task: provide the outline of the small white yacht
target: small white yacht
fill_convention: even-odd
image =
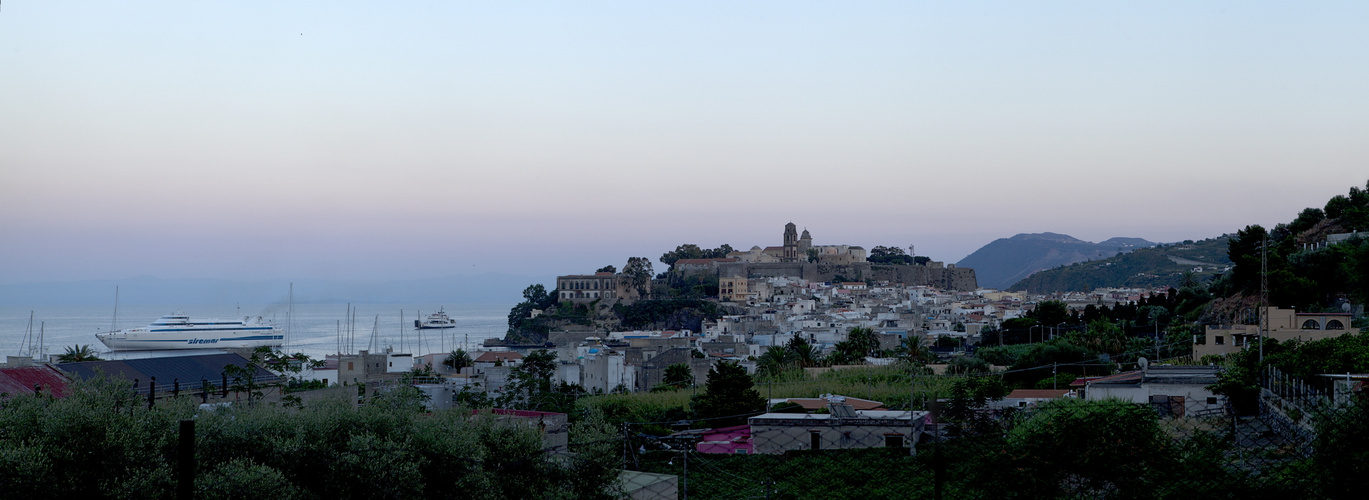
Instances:
[[[438,310],[440,311],[430,314],[426,320],[415,320],[415,327],[421,329],[444,329],[455,328],[457,322],[448,316],[443,309]]]
[[[215,319],[193,320],[180,312],[162,317],[148,326],[97,334],[99,340],[113,351],[141,350],[251,348],[266,346],[281,346],[285,336],[273,324],[258,317],[245,317],[239,320],[221,320]]]

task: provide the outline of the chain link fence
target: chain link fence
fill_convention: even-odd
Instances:
[[[940,412],[940,422],[928,419],[911,454],[904,439],[910,427],[906,418],[897,426],[823,425],[819,419],[798,420],[781,434],[793,445],[778,453],[758,453],[760,435],[751,435],[752,449],[738,445],[726,453],[699,453],[704,434],[686,433],[664,438],[629,434],[625,456],[626,468],[681,476],[680,498],[993,498],[1089,498],[1093,499],[1168,498],[1363,498],[1365,479],[1369,472],[1369,401],[1354,397],[1334,397],[1273,373],[1263,379],[1256,411],[1241,415],[1231,408],[1194,412],[1175,411],[1167,400],[1151,404],[1067,399],[1027,408]]]

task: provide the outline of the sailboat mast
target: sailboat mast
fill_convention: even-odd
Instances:
[[[114,312],[110,331],[113,332],[117,331],[117,321],[119,301],[119,288],[116,284],[116,292]]]
[[[373,320],[373,328],[370,343],[371,351],[375,352],[376,347],[378,322],[378,313]]]
[[[33,311],[31,311],[30,317],[24,339],[21,345],[21,349],[18,355],[21,356],[26,356],[33,357],[33,340],[32,333]]]
[[[293,323],[293,283],[291,282],[289,286],[287,320],[286,331],[283,344],[283,350],[289,352],[290,343]]]

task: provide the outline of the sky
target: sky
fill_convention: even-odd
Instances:
[[[680,243],[778,246],[786,222],[811,230],[815,244],[915,246],[918,254],[953,263],[996,238],[1048,230],[1095,242],[1118,235],[1164,242],[1217,236],[1253,224],[1276,225],[1369,179],[1369,2],[665,2],[11,1],[0,3],[0,284],[132,277],[263,279],[401,279],[491,273],[530,275],[580,274],[639,255],[655,259]]]

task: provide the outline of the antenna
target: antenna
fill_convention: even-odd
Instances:
[[[1264,341],[1267,334],[1268,324],[1268,296],[1267,273],[1267,253],[1268,233],[1265,231],[1261,244],[1261,271],[1260,310],[1258,311],[1260,324],[1259,341],[1259,361],[1263,365],[1264,345]]]

